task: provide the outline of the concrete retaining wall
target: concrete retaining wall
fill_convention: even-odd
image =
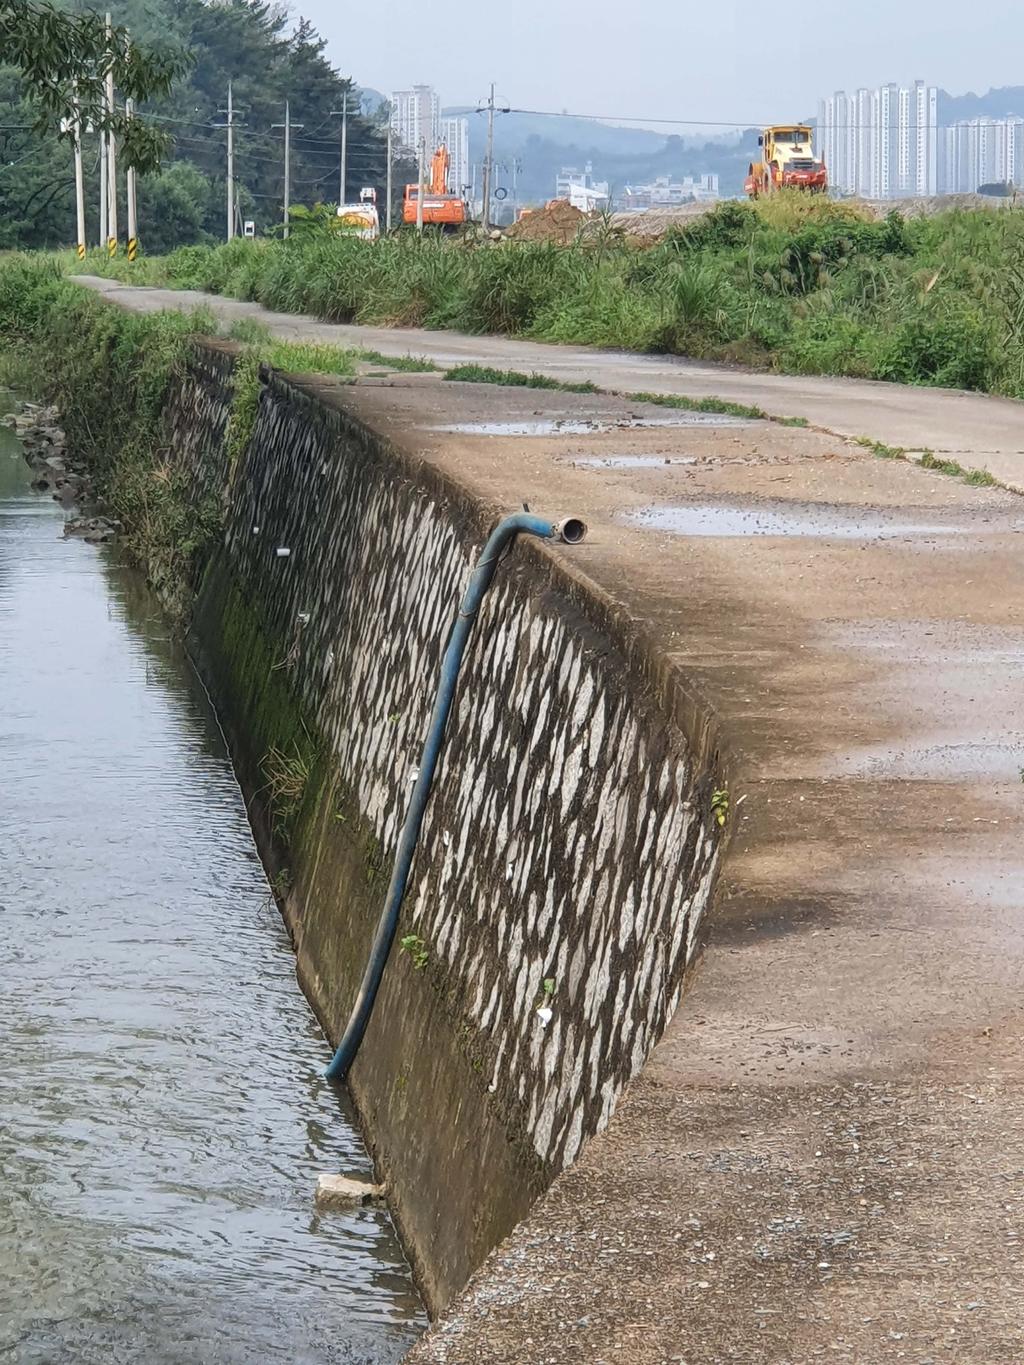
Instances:
[[[676,1007],[717,865],[718,839],[709,805],[718,762],[709,728],[680,685],[572,568],[571,553],[520,541],[498,574],[470,647],[399,933],[417,939],[412,952],[397,950],[350,1084],[431,1309],[440,1308],[590,1136],[606,1124],[623,1086],[641,1065]],[[232,737],[240,773],[275,866],[303,983],[332,1041],[346,1022],[382,899],[456,602],[495,513],[432,467],[396,451],[346,411],[344,385],[271,377],[263,389],[254,436],[238,468],[228,469],[225,433],[231,398],[231,348],[210,346],[181,381],[168,411],[169,440],[201,489],[224,487],[225,533],[204,580],[191,635]]]

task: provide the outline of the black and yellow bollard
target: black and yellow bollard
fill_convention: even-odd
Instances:
[[[118,247],[117,237],[111,236],[107,240],[107,249],[109,258],[113,259],[117,255]]]
[[[127,258],[129,262],[134,262],[138,254],[139,242],[137,237],[129,237],[127,244]]]
[[[85,260],[86,254],[86,246],[81,242],[77,244],[77,256],[79,261]]]

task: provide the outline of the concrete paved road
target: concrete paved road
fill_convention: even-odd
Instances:
[[[678,1012],[611,1121],[492,1257],[412,1357],[419,1365],[667,1365],[810,1365],[815,1361],[1011,1364],[1024,1360],[1024,1093],[1020,1041],[1024,1025],[1024,713],[1024,500],[1006,490],[979,488],[905,462],[879,460],[855,444],[774,424],[661,426],[666,411],[614,400],[398,377],[344,389],[344,403],[373,428],[510,511],[521,502],[585,517],[593,534],[565,556],[625,610],[715,713],[728,753],[733,833],[710,917],[708,947]]]
[[[77,281],[143,311],[208,307],[225,323],[242,318],[257,318],[276,335],[289,340],[312,340],[375,349],[388,356],[422,356],[444,367],[473,362],[500,368],[542,373],[573,382],[588,380],[608,389],[718,397],[758,407],[774,416],[801,416],[827,431],[850,438],[867,437],[891,446],[940,453],[970,468],[986,469],[1004,484],[1024,492],[1024,402],[981,395],[846,379],[753,373],[675,357],[642,355],[437,331],[337,325],[302,316],[274,313],[256,305],[195,292],[128,287],[106,279],[82,275]]]

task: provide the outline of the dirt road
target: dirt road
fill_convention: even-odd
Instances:
[[[301,316],[273,313],[257,305],[194,292],[127,287],[98,277],[78,276],[79,282],[143,311],[208,307],[226,323],[243,317],[260,320],[276,335],[289,340],[314,340],[375,349],[388,356],[422,356],[444,367],[470,363],[543,374],[573,382],[588,380],[608,389],[718,397],[760,408],[774,416],[799,416],[835,434],[852,438],[865,437],[895,447],[936,452],[969,468],[982,468],[1009,486],[1024,489],[1024,403],[987,396],[855,380],[754,373],[671,357],[568,347],[497,337],[468,336],[449,332],[336,325]]]

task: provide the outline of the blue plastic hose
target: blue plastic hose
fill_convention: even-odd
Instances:
[[[488,539],[470,579],[442,661],[439,685],[416,779],[400,837],[386,898],[358,995],[343,1036],[325,1074],[329,1079],[342,1080],[354,1061],[369,1022],[397,928],[401,908],[465,650],[479,607],[493,578],[502,553],[519,532],[576,544],[584,538],[587,529],[585,523],[573,517],[557,524],[526,512],[502,519]]]

